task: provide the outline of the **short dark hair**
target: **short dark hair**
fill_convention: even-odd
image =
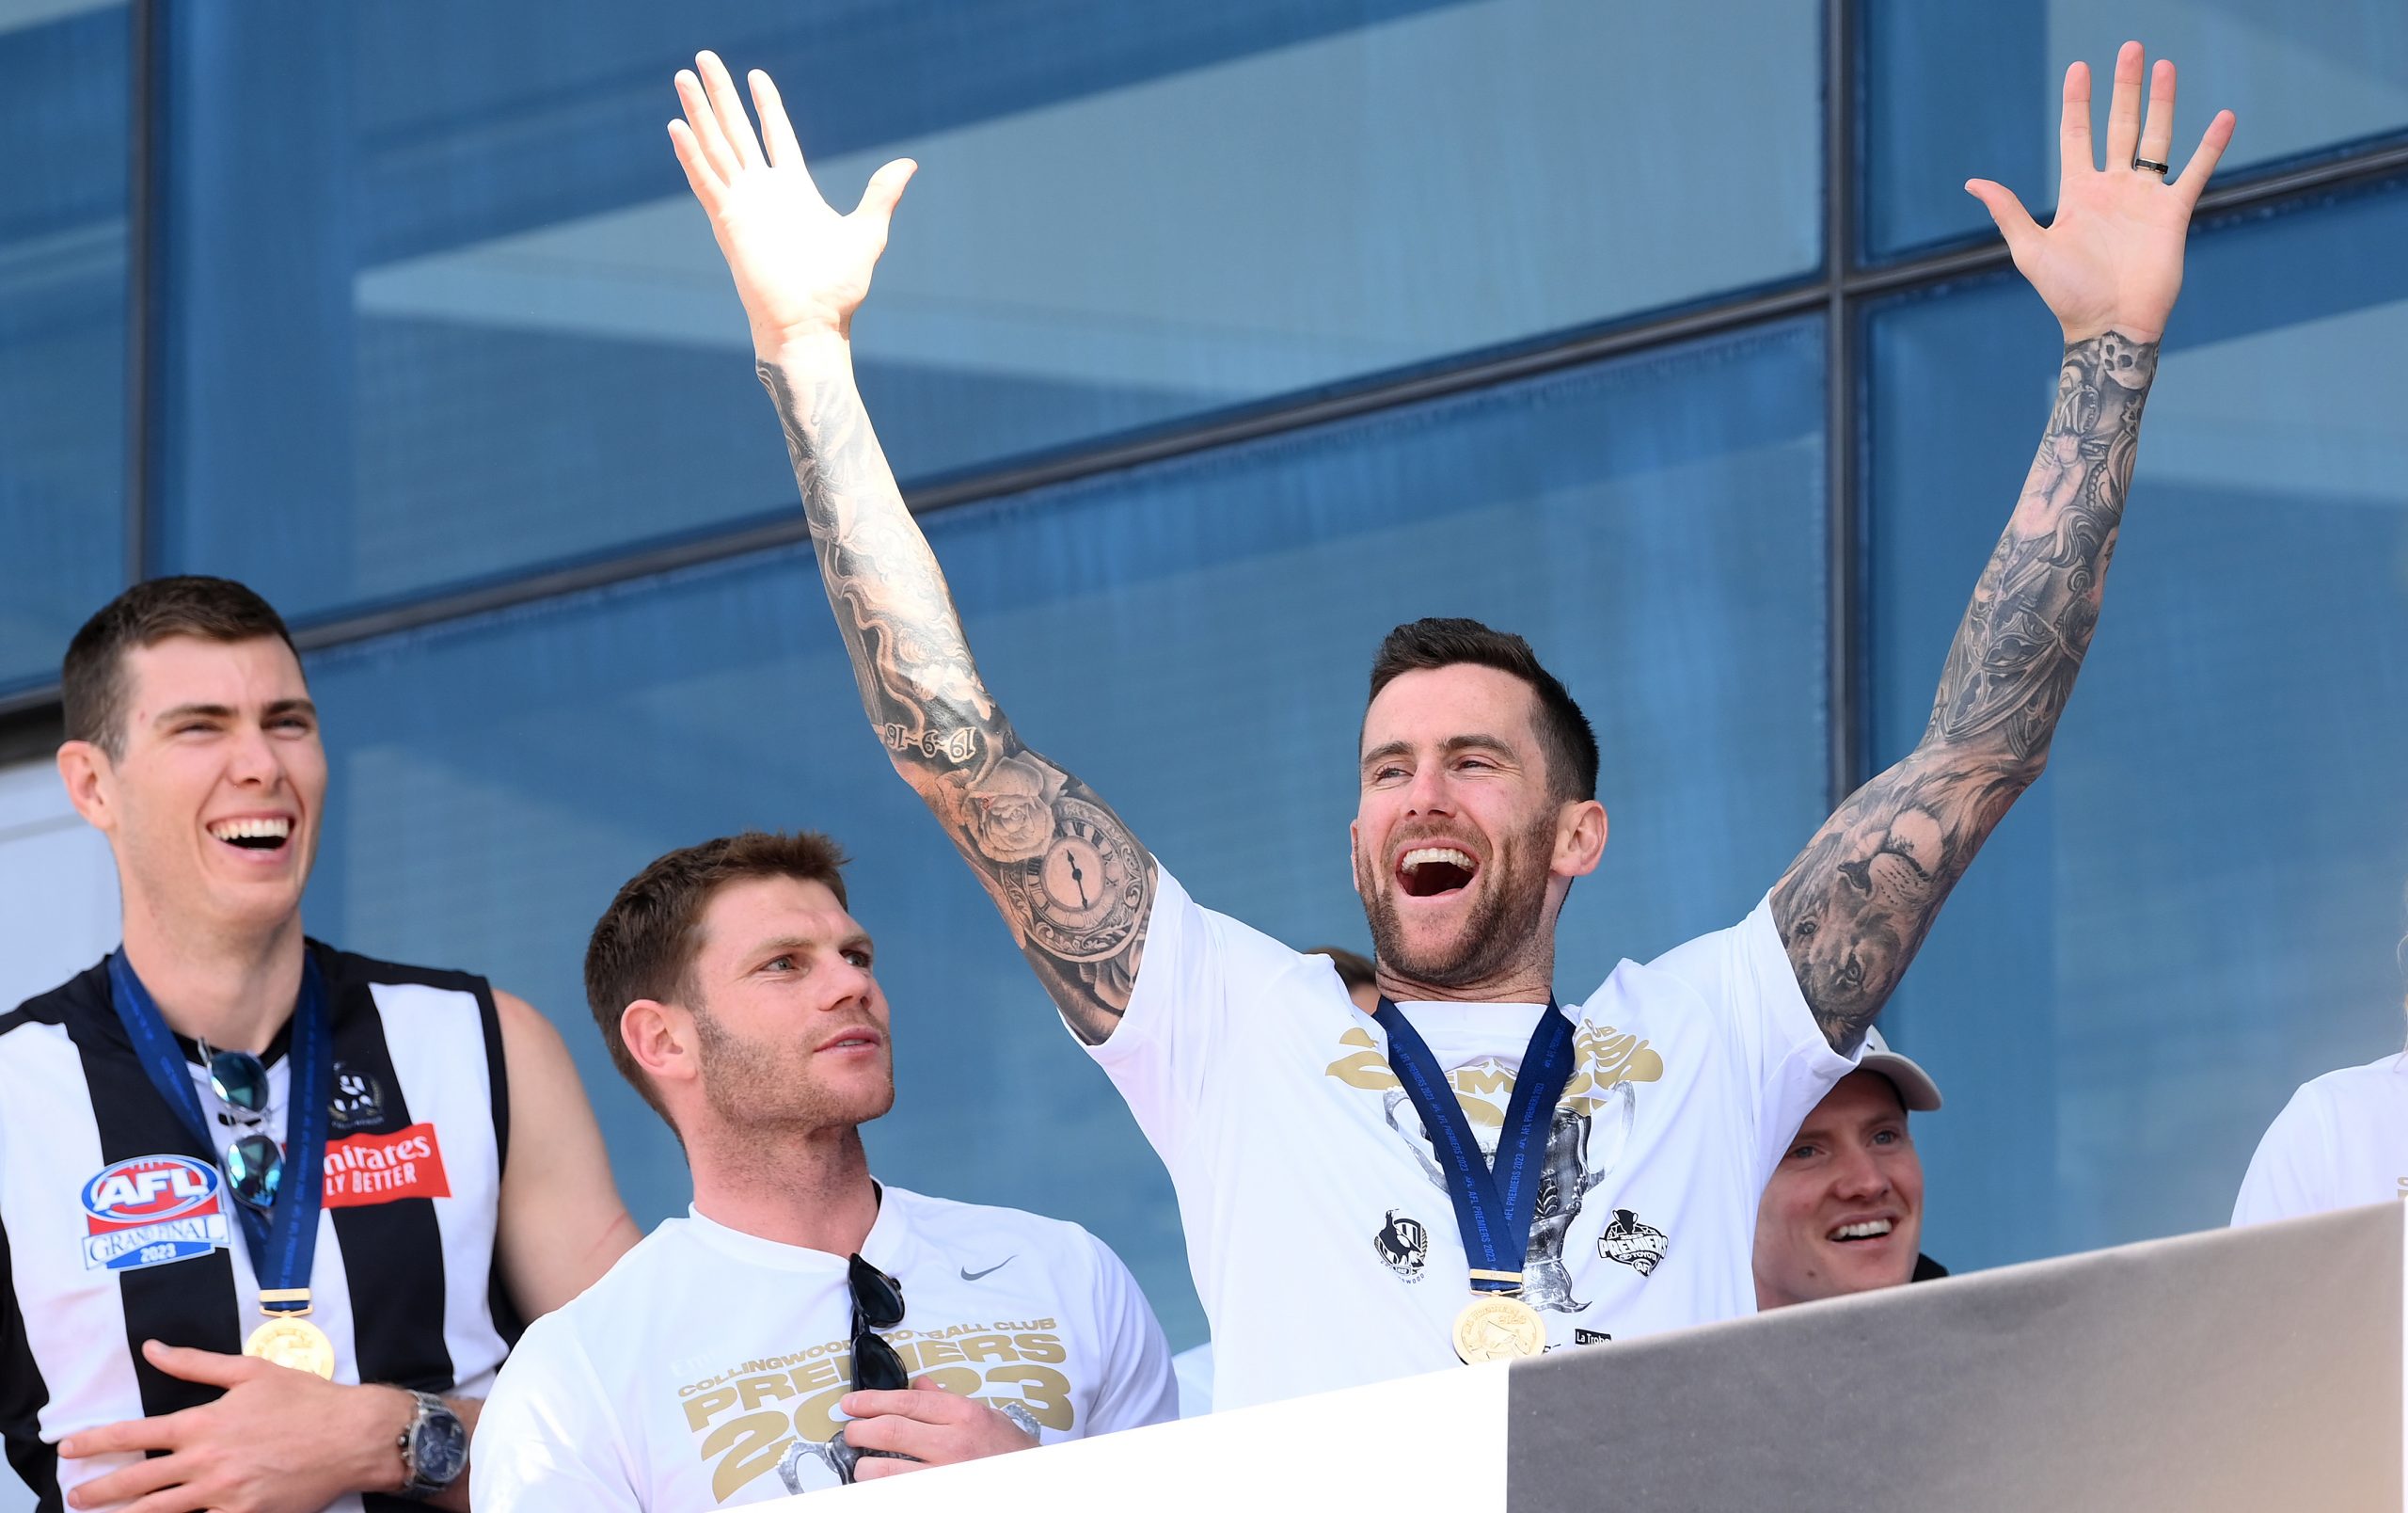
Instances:
[[[836,842],[822,834],[750,831],[676,850],[657,858],[621,887],[594,928],[583,961],[588,1002],[614,1066],[665,1121],[670,1118],[656,1091],[625,1044],[619,1019],[629,1003],[647,998],[693,1007],[690,976],[701,944],[700,924],[711,900],[721,887],[743,881],[781,877],[823,884],[848,908],[841,869],[848,861]]]
[[[1324,956],[1331,960],[1344,986],[1351,992],[1357,987],[1376,985],[1376,966],[1370,959],[1346,948],[1330,946],[1312,947],[1306,954]]]
[[[1474,619],[1430,617],[1396,627],[1383,641],[1371,668],[1370,696],[1373,701],[1393,679],[1407,672],[1465,664],[1491,667],[1519,678],[1530,687],[1539,705],[1535,725],[1545,753],[1550,789],[1560,802],[1593,800],[1601,759],[1593,727],[1561,683],[1542,665],[1527,641],[1521,635],[1498,631]]]
[[[242,583],[210,576],[176,576],[151,580],[128,588],[87,621],[72,639],[63,661],[61,679],[66,738],[97,745],[114,760],[123,756],[126,693],[125,654],[180,635],[230,644],[273,636],[299,654],[281,617],[262,597]]]

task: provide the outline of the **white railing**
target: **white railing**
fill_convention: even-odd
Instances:
[[[2394,1203],[2247,1229],[2188,1235],[1818,1303],[1698,1329],[1240,1410],[823,1493],[866,1510],[1005,1508],[1357,1513],[1410,1508],[1478,1513],[1536,1509],[1845,1511],[1849,1513],[2181,1509],[2186,1513],[2399,1513],[2408,1450],[2408,1394],[2403,1394],[2403,1204]],[[1335,1348],[1334,1341],[1298,1339],[1298,1350]]]

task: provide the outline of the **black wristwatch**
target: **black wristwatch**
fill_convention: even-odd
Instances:
[[[460,1418],[440,1397],[422,1392],[411,1392],[417,1406],[413,1419],[397,1438],[406,1480],[400,1495],[421,1501],[443,1492],[460,1477],[468,1461],[469,1437]]]

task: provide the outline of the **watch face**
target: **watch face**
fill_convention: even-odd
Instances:
[[[467,1459],[469,1445],[468,1435],[458,1417],[448,1409],[425,1416],[415,1425],[412,1438],[412,1461],[419,1479],[445,1486],[457,1479]]]

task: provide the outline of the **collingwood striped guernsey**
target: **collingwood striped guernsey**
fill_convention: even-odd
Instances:
[[[122,1420],[167,1413],[213,1399],[217,1390],[164,1375],[138,1355],[146,1338],[234,1355],[260,1316],[257,1283],[214,1150],[196,1149],[175,1112],[157,1095],[113,1008],[104,963],[0,1017],[0,1428],[11,1462],[50,1513],[71,1487],[131,1462],[132,1456],[61,1460],[54,1447],[69,1434]],[[313,1320],[333,1341],[338,1383],[382,1382],[439,1394],[483,1397],[521,1326],[495,1272],[495,1233],[509,1121],[502,1043],[492,990],[481,977],[374,962],[310,942],[330,994],[335,1074],[320,1226],[311,1276]],[[281,1141],[290,1083],[286,1028],[270,1047],[271,1124]],[[338,1513],[416,1507],[395,1497],[342,1498]],[[206,1108],[216,1108],[195,1046],[184,1043]]]

